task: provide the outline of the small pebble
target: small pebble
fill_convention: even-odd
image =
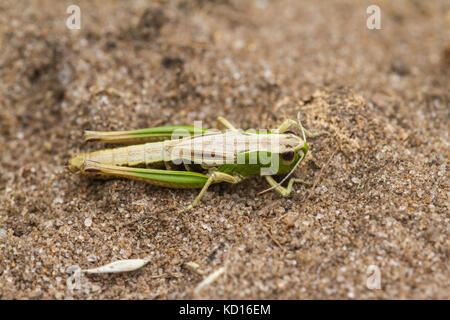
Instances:
[[[86,218],[84,222],[84,223],[86,227],[90,227],[92,224],[92,219],[90,218]]]
[[[356,177],[352,177],[351,181],[356,184],[360,184],[361,180],[360,179]]]
[[[95,262],[97,260],[97,256],[94,254],[90,254],[87,258],[88,261],[91,262]]]
[[[4,229],[0,229],[0,239],[8,237],[7,236],[7,231]]]

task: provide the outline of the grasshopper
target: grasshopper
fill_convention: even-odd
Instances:
[[[200,192],[193,202],[180,211],[188,211],[198,204],[210,185],[221,182],[235,184],[252,175],[264,175],[270,187],[259,194],[273,189],[286,198],[291,192],[293,183],[307,183],[299,178],[290,178],[286,188],[282,186],[304,159],[309,149],[306,138],[320,135],[327,132],[311,133],[302,126],[299,114],[297,120],[287,119],[276,129],[268,131],[239,130],[223,117],[217,117],[217,130],[191,126],[167,126],[128,131],[111,131],[107,132],[93,131],[85,131],[85,141],[100,141],[113,143],[138,144],[81,154],[69,160],[68,169],[74,173],[97,177],[122,177],[142,181],[158,186],[176,188],[201,188]],[[302,131],[302,138],[288,130],[293,125]],[[272,176],[288,174],[279,184]],[[219,130],[222,126],[226,130]]]

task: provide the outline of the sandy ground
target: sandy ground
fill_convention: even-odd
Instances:
[[[386,298],[449,299],[449,125],[450,5],[448,1],[224,1],[16,1],[1,1],[0,5],[0,299],[61,299],[73,298],[178,299],[182,298],[359,299]],[[64,168],[70,156],[104,146],[82,144],[82,130],[120,130],[203,121],[204,126],[213,127],[217,116],[223,116],[240,128],[274,128],[286,118],[293,118],[301,110],[306,128],[329,131],[330,135],[310,140],[310,154],[296,175],[315,183],[314,188],[296,184],[290,198],[281,198],[275,191],[257,196],[266,186],[264,179],[257,176],[238,185],[214,185],[197,208],[188,214],[175,214],[173,208],[188,205],[199,191],[166,189],[126,180],[92,181],[70,173]],[[77,265],[87,269],[121,259],[151,257],[151,262],[142,269],[127,274],[82,276],[77,283],[71,274]],[[205,275],[225,266],[225,274],[201,290],[194,291],[204,276],[185,267],[188,262],[196,262]],[[66,29],[66,7],[75,2],[82,8],[82,30]],[[381,30],[366,29],[366,7],[375,3],[381,7]],[[376,273],[366,272],[371,264],[380,269],[381,289],[368,289],[367,283]]]

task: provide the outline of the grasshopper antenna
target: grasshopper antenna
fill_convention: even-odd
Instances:
[[[300,112],[298,112],[297,117],[298,123],[300,128],[302,132],[303,138],[303,139],[306,143],[306,138],[304,130],[304,126],[303,128],[300,118]]]

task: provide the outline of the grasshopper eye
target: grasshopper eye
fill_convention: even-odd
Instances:
[[[295,157],[295,154],[293,150],[288,150],[290,151],[286,151],[282,153],[281,152],[281,157],[283,164],[291,164]]]

